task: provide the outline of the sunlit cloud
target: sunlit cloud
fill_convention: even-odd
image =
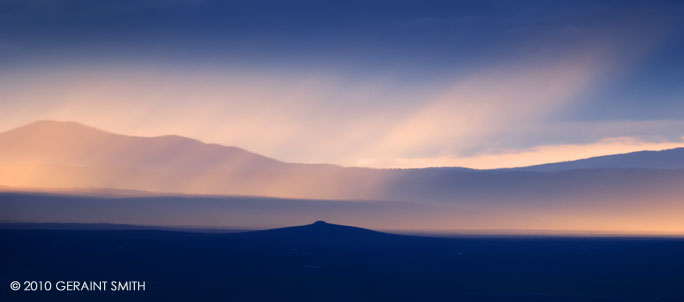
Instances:
[[[185,68],[164,65],[89,63],[28,68],[0,74],[0,89],[2,93],[2,115],[0,129],[8,129],[42,119],[71,120],[116,133],[143,136],[175,134],[196,138],[205,142],[236,146],[287,162],[331,163],[349,166],[390,167],[460,166],[478,168],[496,168],[574,159],[613,152],[624,152],[678,146],[678,142],[651,144],[632,137],[642,137],[643,124],[626,122],[626,127],[606,132],[599,129],[581,142],[563,139],[572,128],[551,117],[569,107],[583,102],[583,97],[657,45],[659,38],[643,39],[637,42],[624,33],[609,30],[579,38],[568,48],[568,43],[558,44],[551,37],[538,54],[508,57],[469,70],[455,70],[447,79],[421,78],[419,74],[408,77],[391,73],[337,70],[304,66],[296,70],[232,65]],[[555,130],[561,138],[550,142],[542,137]],[[587,148],[583,153],[573,148]]]

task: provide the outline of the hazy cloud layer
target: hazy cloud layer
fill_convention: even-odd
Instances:
[[[288,162],[318,162],[379,167],[464,166],[478,168],[508,167],[645,149],[659,149],[681,146],[684,124],[681,89],[674,85],[683,67],[681,4],[665,2],[653,4],[619,2],[596,4],[584,1],[572,6],[532,2],[516,5],[503,1],[476,3],[353,2],[329,7],[301,0],[287,5],[272,3],[274,10],[263,11],[247,3],[205,1],[93,3],[86,1],[34,1],[27,3],[9,1],[0,6],[6,17],[0,23],[0,129],[8,129],[40,119],[73,120],[114,132],[146,136],[178,134],[216,143],[237,146]]]

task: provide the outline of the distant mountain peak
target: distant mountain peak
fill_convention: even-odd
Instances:
[[[39,120],[28,124],[22,127],[33,127],[50,126],[61,125],[65,126],[67,125],[71,126],[75,126],[87,128],[95,128],[78,122],[72,121],[47,120]]]
[[[338,245],[344,246],[363,245],[373,244],[379,240],[390,240],[404,237],[405,236],[380,232],[368,229],[357,227],[344,225],[332,224],[320,220],[311,224],[298,226],[230,234],[229,236],[248,238],[255,240],[265,240],[269,242],[278,241],[287,242],[296,248],[308,246],[315,244]]]
[[[77,132],[88,131],[103,133],[108,133],[108,132],[80,123],[72,121],[43,120],[42,120],[39,120],[22,126],[5,131],[0,133],[23,132],[41,132],[48,131],[52,132],[68,130],[72,132],[77,131]]]
[[[197,148],[203,146],[213,148],[219,147],[227,150],[238,151],[251,154],[271,161],[275,160],[247,150],[238,147],[204,142],[193,138],[172,134],[152,136],[141,136],[122,134],[107,131],[77,122],[72,121],[40,120],[2,132],[0,134],[13,140],[17,139],[19,143],[30,141],[42,142],[55,140],[59,141],[63,141],[67,138],[75,138],[81,141],[89,141],[95,144],[95,140],[129,140],[128,143],[149,144],[147,145],[159,144],[158,147],[167,147],[171,146],[176,147],[190,147]],[[66,144],[71,143],[67,140]]]

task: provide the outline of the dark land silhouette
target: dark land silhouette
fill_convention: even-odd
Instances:
[[[5,286],[14,280],[138,280],[146,282],[146,291],[139,292],[13,292],[6,288],[2,290],[3,301],[119,301],[157,300],[162,301],[683,301],[684,290],[680,283],[684,278],[684,240],[673,238],[493,237],[438,238],[398,235],[320,222],[309,225],[269,230],[226,234],[149,230],[95,230],[87,224],[57,231],[53,225],[35,226],[31,229],[2,227],[0,231],[1,258],[0,282]]]

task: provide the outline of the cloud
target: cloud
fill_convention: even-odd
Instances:
[[[426,165],[454,165],[478,167],[502,167],[527,162],[517,149],[552,154],[552,144],[592,146],[588,143],[619,137],[643,137],[643,124],[629,122],[619,127],[583,130],[582,144],[573,140],[575,128],[549,118],[582,100],[582,96],[601,85],[608,75],[634,59],[634,55],[615,54],[635,42],[628,37],[603,33],[580,39],[572,47],[549,40],[542,52],[493,61],[474,70],[456,70],[447,78],[437,79],[416,74],[408,77],[387,72],[356,70],[352,72],[306,65],[291,69],[250,66],[185,66],[124,63],[91,63],[39,66],[0,73],[0,88],[2,92],[0,128],[7,129],[41,119],[72,120],[114,132],[144,136],[175,134],[197,138],[207,142],[237,146],[281,160],[293,162],[315,162],[384,167],[414,167]],[[570,154],[560,160],[574,159]],[[550,155],[538,158],[557,158]]]

